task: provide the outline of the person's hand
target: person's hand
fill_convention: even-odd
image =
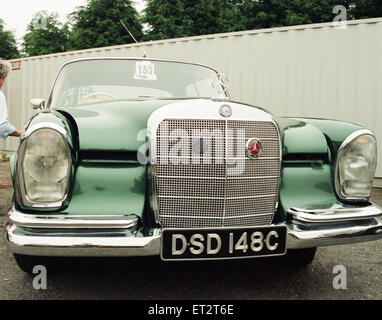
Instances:
[[[18,137],[22,136],[21,135],[21,131],[17,130],[15,130],[14,133],[11,134],[11,136]]]

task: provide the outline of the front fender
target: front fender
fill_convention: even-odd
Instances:
[[[350,123],[332,120],[300,118],[283,118],[279,120],[280,130],[282,135],[283,153],[280,192],[280,204],[277,222],[284,221],[287,217],[287,211],[292,207],[296,207],[310,209],[326,209],[338,204],[342,204],[335,191],[334,172],[337,152],[342,143],[350,134],[363,128],[360,126]]]

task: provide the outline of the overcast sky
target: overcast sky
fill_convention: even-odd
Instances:
[[[49,12],[57,12],[59,15],[60,21],[65,22],[66,20],[66,16],[70,13],[77,7],[85,4],[87,0],[10,0],[1,6],[0,17],[5,23],[6,30],[9,30],[14,32],[18,43],[20,44],[22,38],[26,31],[27,24],[31,21],[33,15],[40,10],[45,10]],[[144,7],[144,0],[135,0],[134,2],[138,11],[141,11]]]

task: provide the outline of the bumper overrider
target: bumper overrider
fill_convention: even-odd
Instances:
[[[109,256],[151,256],[160,255],[161,249],[161,228],[153,229],[142,228],[138,216],[71,216],[37,215],[21,213],[13,207],[8,213],[9,220],[4,230],[4,242],[9,250],[17,254],[37,256],[61,256],[84,257]],[[347,244],[377,240],[382,238],[382,209],[374,205],[370,205],[363,207],[350,207],[338,206],[323,210],[312,210],[293,208],[287,211],[288,217],[286,222],[279,224],[287,227],[286,249],[295,249]]]

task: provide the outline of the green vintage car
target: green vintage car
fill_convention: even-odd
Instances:
[[[357,125],[333,120],[277,117],[262,108],[231,100],[224,77],[212,68],[194,63],[144,58],[92,58],[71,61],[61,68],[48,101],[32,100],[33,107],[41,110],[25,125],[18,150],[13,156],[11,166],[15,195],[4,234],[5,242],[21,269],[27,272],[44,257],[143,256],[158,256],[167,261],[233,259],[284,256],[297,265],[307,265],[313,260],[317,247],[375,240],[382,238],[382,210],[369,201],[377,161],[376,139],[370,131]]]

